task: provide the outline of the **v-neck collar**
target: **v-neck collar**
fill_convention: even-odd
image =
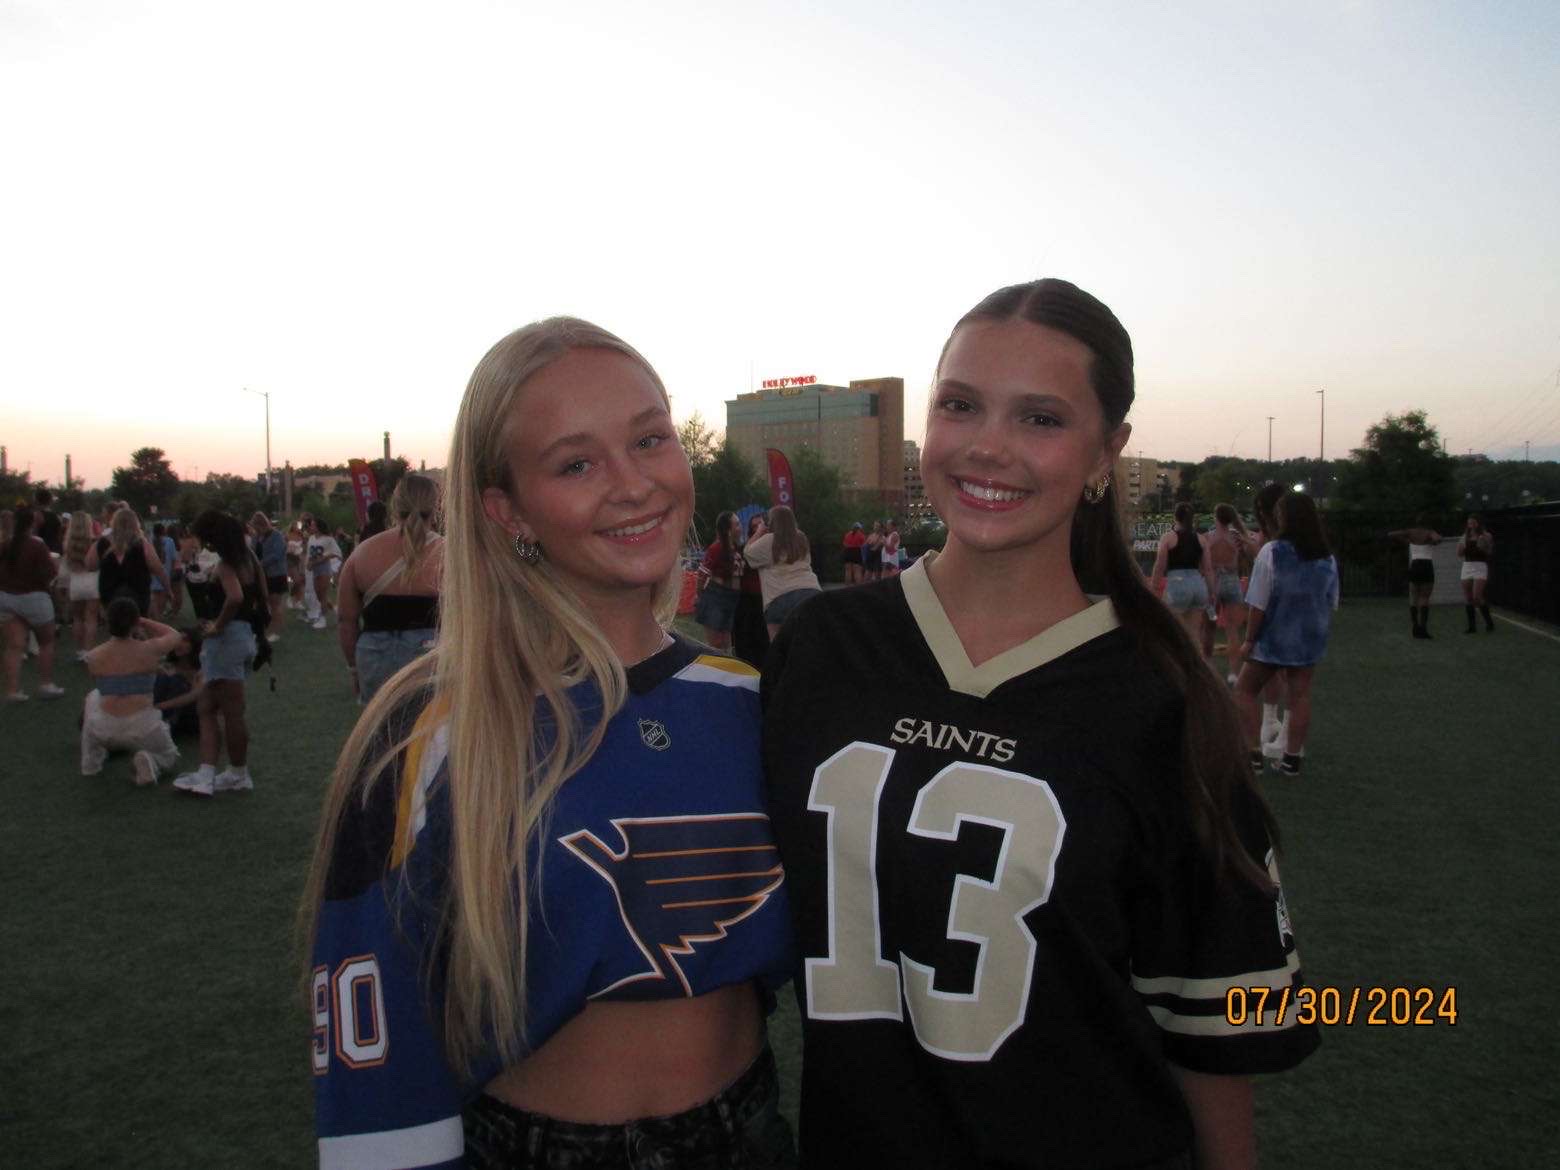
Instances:
[[[977,666],[972,664],[932,585],[923,560],[919,560],[899,576],[910,612],[952,691],[983,699],[1005,682],[1033,670],[1116,628],[1120,622],[1108,597]]]

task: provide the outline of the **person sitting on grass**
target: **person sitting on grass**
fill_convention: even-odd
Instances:
[[[107,613],[109,639],[89,652],[83,662],[96,684],[86,698],[81,737],[81,771],[84,776],[99,775],[110,750],[132,751],[135,781],[138,786],[154,785],[161,770],[177,764],[179,754],[167,726],[153,703],[155,681],[162,658],[182,646],[184,638],[177,630],[151,619],[141,617],[136,601],[123,595],[110,602]]]
[[[198,703],[206,685],[200,665],[200,656],[203,639],[198,629],[185,629],[184,642],[174,652],[155,679],[153,697],[154,706],[161,714],[175,740],[199,737]]]

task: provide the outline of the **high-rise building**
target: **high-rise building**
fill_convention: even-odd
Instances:
[[[1115,477],[1119,498],[1129,507],[1136,509],[1163,507],[1167,510],[1174,505],[1175,493],[1181,482],[1182,470],[1176,467],[1163,465],[1157,460],[1137,455],[1122,454],[1116,462]]]
[[[802,448],[812,448],[841,472],[843,488],[859,502],[897,510],[904,499],[903,378],[853,379],[848,386],[820,384],[811,378],[781,379],[726,403],[726,435],[735,448],[763,469],[765,448],[775,448],[792,455]]]
[[[917,442],[906,439],[903,444],[903,467],[904,501],[903,510],[905,522],[910,523],[930,519],[935,515],[926,494],[920,471],[920,454]]]

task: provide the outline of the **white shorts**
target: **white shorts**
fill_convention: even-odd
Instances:
[[[68,572],[69,586],[68,598],[72,602],[78,602],[99,599],[98,581],[99,577],[98,572]]]
[[[37,591],[21,594],[0,592],[0,624],[8,621],[13,617],[18,617],[28,626],[35,629],[51,625],[55,619],[53,599],[47,591]]]
[[[1479,561],[1464,561],[1462,566],[1460,580],[1487,580],[1489,575],[1487,562]]]

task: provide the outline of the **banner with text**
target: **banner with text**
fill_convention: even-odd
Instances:
[[[783,505],[794,509],[795,505],[793,476],[788,459],[784,453],[776,449],[768,448],[766,454],[771,493],[772,505]]]
[[[373,469],[366,460],[354,459],[349,462],[349,473],[358,523],[360,528],[367,523],[369,505],[378,499],[377,481]]]

